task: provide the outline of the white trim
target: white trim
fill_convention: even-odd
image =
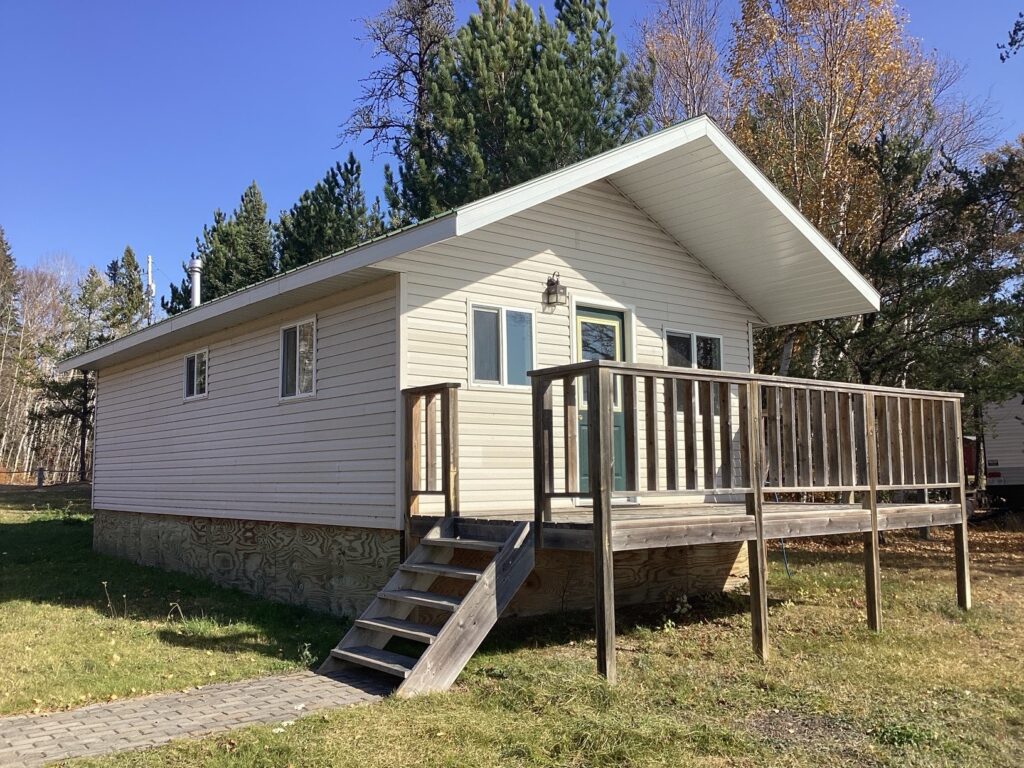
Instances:
[[[295,320],[279,326],[278,371],[277,383],[278,387],[278,403],[286,403],[301,400],[316,399],[317,393],[318,324],[316,314]],[[307,324],[312,324],[313,328],[312,371],[312,390],[307,393],[299,392],[299,356],[298,352],[299,336],[298,328]],[[292,395],[284,395],[282,391],[283,386],[284,356],[283,334],[289,328],[296,328],[296,393]]]
[[[475,301],[467,296],[467,334],[468,344],[467,367],[467,389],[480,390],[518,391],[527,392],[532,389],[528,380],[526,384],[508,384],[507,355],[507,313],[514,312],[529,315],[531,324],[530,345],[530,357],[526,371],[534,370],[536,366],[537,327],[536,310],[483,301]],[[475,380],[475,355],[474,310],[494,311],[498,317],[498,338],[499,344],[498,355],[499,381]]]
[[[210,370],[209,359],[209,350],[207,346],[190,351],[181,357],[184,365],[184,371],[182,383],[182,401],[185,403],[204,399],[208,397],[209,389],[209,374]],[[206,369],[204,383],[204,392],[191,395],[187,395],[187,384],[188,358],[200,355],[204,355]],[[195,387],[195,381],[193,376],[193,390]]]

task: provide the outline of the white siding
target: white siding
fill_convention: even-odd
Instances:
[[[987,457],[989,465],[988,471],[1001,473],[1001,477],[989,480],[990,485],[1024,485],[1024,405],[1021,397],[1015,397],[1001,404],[987,406],[986,411],[987,426],[986,443]],[[993,461],[998,462],[998,466],[992,466]]]
[[[460,467],[464,511],[532,506],[532,472],[530,399],[527,391],[478,387],[468,381],[469,352],[468,321],[471,301],[535,311],[537,367],[565,364],[574,357],[571,306],[547,310],[540,305],[547,276],[557,270],[576,304],[621,304],[632,312],[632,328],[627,328],[627,357],[638,363],[664,363],[664,328],[723,336],[723,368],[734,371],[749,371],[748,321],[756,321],[756,314],[607,182],[599,182],[458,238],[383,262],[380,266],[403,271],[403,387],[450,381],[460,382]]]
[[[391,277],[313,304],[307,304],[99,373],[94,503],[99,509],[394,528],[396,524],[396,442],[397,280]],[[286,401],[279,400],[279,335],[281,325],[313,315],[317,317],[316,397]],[[199,347],[209,348],[208,398],[182,402],[183,355]]]

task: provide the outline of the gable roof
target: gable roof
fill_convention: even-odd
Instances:
[[[351,248],[187,310],[141,330],[61,362],[60,370],[104,367],[204,335],[382,277],[390,272],[375,266],[388,258],[471,232],[599,180],[608,181],[755,311],[766,325],[780,325],[877,311],[880,296],[861,274],[802,215],[707,116],[700,116],[533,180]]]

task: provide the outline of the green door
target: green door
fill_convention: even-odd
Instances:
[[[577,307],[576,318],[577,361],[604,360],[624,361],[624,337],[625,325],[623,312]],[[624,420],[619,389],[617,385],[614,392],[613,431],[613,489],[619,491],[626,490],[625,473],[625,441]],[[579,399],[579,468],[580,490],[585,493],[589,491],[588,427],[586,382],[581,380]]]

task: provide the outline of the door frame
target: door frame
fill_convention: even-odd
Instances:
[[[582,362],[578,359],[577,307],[619,312],[623,314],[624,327],[623,334],[623,353],[624,361],[630,363],[636,362],[636,347],[635,306],[624,304],[602,296],[578,295],[574,293],[570,297],[569,332],[570,348],[570,363]]]
[[[578,328],[578,309],[594,309],[621,313],[623,318],[623,361],[631,363],[636,361],[636,338],[635,307],[601,296],[578,295],[574,293],[570,297],[569,330],[570,334],[570,362],[575,363],[582,362],[579,358],[578,349],[579,345]],[[577,497],[571,501],[574,506],[589,506],[589,500]],[[581,453],[578,449],[576,458],[578,469],[577,477],[582,477],[582,469],[579,465]],[[614,499],[612,503],[632,503],[634,498],[627,499]]]

